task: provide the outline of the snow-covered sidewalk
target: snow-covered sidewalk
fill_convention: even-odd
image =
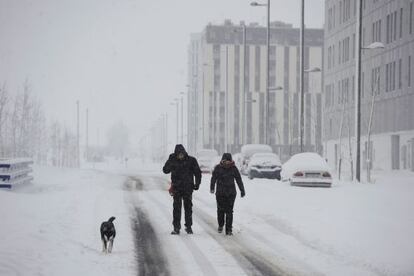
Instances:
[[[35,179],[34,184],[16,191],[0,191],[0,215],[1,219],[0,236],[0,275],[135,275],[136,271],[133,239],[131,231],[128,205],[124,202],[124,192],[122,188],[124,177],[86,170],[47,168],[35,167],[34,174]],[[102,248],[99,232],[100,223],[110,217],[114,215],[118,234],[115,241],[113,253],[106,255],[101,252]]]
[[[355,270],[354,275],[360,275],[364,272],[374,275],[414,275],[414,174],[410,172],[399,171],[391,173],[376,175],[376,184],[359,184],[346,182],[334,183],[333,188],[309,188],[293,187],[281,182],[258,179],[251,181],[245,179],[247,197],[236,201],[235,223],[239,225],[242,232],[245,227],[252,227],[260,232],[264,237],[272,237],[289,253],[328,275],[348,275],[344,272]]]

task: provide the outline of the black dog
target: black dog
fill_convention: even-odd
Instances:
[[[100,227],[101,239],[103,243],[103,252],[107,253],[111,253],[115,236],[116,236],[116,231],[113,222],[115,219],[115,217],[111,217],[108,221],[103,222]]]

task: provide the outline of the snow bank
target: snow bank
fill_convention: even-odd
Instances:
[[[85,170],[44,168],[35,167],[34,172],[35,179],[34,184],[16,191],[0,191],[0,216],[2,220],[0,232],[0,275],[135,275],[134,249],[132,235],[129,224],[130,220],[127,206],[124,201],[124,195],[122,189],[123,177]],[[113,253],[109,255],[101,253],[102,247],[100,239],[99,228],[102,221],[107,220],[111,215],[116,217],[115,223],[118,234],[115,240]]]
[[[246,190],[246,199],[237,199],[235,210],[235,225],[242,230],[252,228],[260,235],[272,241],[282,249],[326,275],[414,275],[414,244],[413,240],[414,226],[414,173],[401,172],[385,175],[376,175],[377,184],[358,184],[346,182],[335,182],[331,189],[294,187],[280,181],[259,179],[250,180],[244,179]]]

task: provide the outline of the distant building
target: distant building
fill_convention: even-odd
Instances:
[[[385,49],[362,50],[362,100],[361,105],[362,117],[361,163],[365,169],[370,161],[373,168],[386,170],[397,169],[414,169],[414,38],[414,0],[402,0],[398,1],[386,0],[363,0],[363,32],[362,43],[364,48],[374,42],[381,42],[385,45]],[[355,157],[354,137],[355,107],[355,79],[356,35],[357,1],[345,0],[325,0],[325,7],[324,93],[324,130],[323,135],[325,154],[332,167],[338,168],[339,160],[349,168],[352,159],[350,153]],[[374,99],[374,114],[372,122],[372,138],[369,146],[367,140],[371,108]],[[367,156],[368,148],[372,154]]]
[[[188,141],[190,150],[195,151],[201,148],[213,148],[224,153],[227,128],[227,150],[234,153],[239,152],[242,145],[248,143],[264,143],[266,74],[266,28],[255,23],[246,26],[246,52],[244,51],[243,36],[243,21],[237,26],[227,19],[223,25],[209,25],[199,34],[192,35],[189,48],[188,127]],[[272,90],[270,94],[270,133],[269,137],[270,143],[276,152],[286,155],[298,151],[299,121],[298,97],[299,87],[299,30],[282,22],[272,22],[271,27],[270,68],[269,88],[282,87],[282,90]],[[305,114],[305,147],[310,150],[321,150],[322,113],[321,108],[322,91],[321,72],[305,74],[306,109]],[[323,29],[307,29],[305,36],[306,43],[305,54],[305,68],[322,67]],[[227,108],[228,127],[225,126]]]

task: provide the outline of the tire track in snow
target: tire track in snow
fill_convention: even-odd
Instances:
[[[199,248],[193,240],[184,238],[182,240],[187,248],[193,256],[197,264],[201,269],[204,275],[213,276],[217,276],[219,275],[213,265]],[[166,208],[158,208],[164,217],[168,220],[170,220],[171,215]],[[157,203],[157,206],[161,206],[165,205],[153,196],[147,192],[146,196],[151,199],[150,201]],[[143,183],[146,182],[139,178],[132,178],[142,184],[138,184],[137,187],[141,187],[141,190],[145,190]],[[164,187],[160,185],[159,180],[164,181],[166,179],[157,178],[159,179],[155,183],[160,186],[160,190]],[[150,179],[155,179],[155,177],[150,177]]]
[[[170,276],[167,260],[162,249],[161,244],[157,237],[153,227],[143,209],[138,205],[134,206],[135,215],[132,219],[132,226],[135,238],[134,244],[135,244],[137,254],[138,270],[138,275],[159,276]],[[131,178],[125,183],[125,187],[132,190],[132,189],[143,190],[143,184],[139,179]]]
[[[216,224],[209,214],[197,207],[193,207],[196,212],[201,214],[200,217],[204,226],[203,228],[207,233],[211,237],[219,243],[225,251],[229,253],[236,260],[247,275],[279,276],[284,275],[294,275],[297,273],[287,272],[276,265],[265,256],[261,254],[249,246],[233,237],[223,237],[222,235],[218,235],[215,230]],[[152,201],[160,205],[162,204],[156,197],[151,196]],[[153,178],[157,183],[162,179],[154,177]]]

